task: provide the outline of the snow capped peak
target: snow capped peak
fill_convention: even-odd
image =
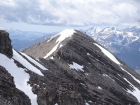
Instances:
[[[118,50],[116,48],[117,48],[116,46],[127,46],[128,45],[139,40],[140,38],[140,27],[138,26],[132,26],[134,27],[129,27],[123,30],[120,30],[114,27],[107,27],[101,30],[100,32],[96,33],[96,34],[89,31],[87,31],[88,35],[89,35],[95,40],[99,42],[103,45],[107,47],[105,48],[109,48],[114,49],[113,45],[115,45],[116,49],[115,47],[115,50],[113,52],[116,50],[117,52]]]
[[[73,29],[66,29],[61,32],[56,35],[60,35],[56,42],[60,42],[59,43],[63,41],[65,39],[72,36],[75,32],[75,30]]]
[[[63,31],[59,33],[55,36],[53,38],[59,35],[60,35],[56,41],[57,44],[51,49],[49,53],[46,54],[48,55],[44,56],[45,59],[49,56],[54,52],[55,52],[60,45],[60,43],[66,39],[67,38],[71,37],[76,31],[73,29],[67,29],[63,30]],[[61,47],[63,46],[62,44]]]
[[[140,36],[140,26],[129,26],[131,27],[127,27],[127,28],[123,30],[126,32],[131,32],[135,35],[133,36]]]
[[[96,26],[95,26],[91,28],[90,29],[98,31],[98,32],[102,30],[98,27]]]
[[[116,28],[114,27],[106,27],[108,28],[104,28],[101,32],[112,32],[116,31]]]
[[[131,31],[131,32],[136,30],[140,30],[140,26],[130,26],[125,29],[123,30],[127,31]]]
[[[86,33],[92,33],[93,34],[97,33],[101,31],[101,28],[100,28],[96,26],[92,27],[86,31],[88,32]]]

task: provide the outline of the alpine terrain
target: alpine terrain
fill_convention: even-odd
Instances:
[[[120,59],[123,61],[133,69],[136,70],[140,70],[140,60],[139,62],[140,54],[140,26],[127,27],[127,28],[121,30],[114,27],[107,27],[103,29],[98,28],[100,27],[95,26],[85,31],[87,34],[95,40],[106,48],[110,51]]]
[[[79,31],[71,29],[67,29],[50,38],[44,41],[36,44],[26,49],[22,52],[19,52],[13,49],[12,50],[11,41],[7,32],[2,30],[0,32],[0,93],[0,105],[63,105],[140,105],[140,76],[134,71],[99,44],[87,35]]]

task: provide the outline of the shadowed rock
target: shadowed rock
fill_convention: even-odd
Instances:
[[[9,37],[9,33],[5,32],[7,31],[1,30],[0,31],[0,53],[4,54],[8,57],[11,58],[13,54],[12,50],[11,39]]]
[[[1,66],[0,67],[0,105],[31,105],[30,100],[25,94],[25,93],[18,89],[17,89],[13,80],[13,78],[7,70]]]

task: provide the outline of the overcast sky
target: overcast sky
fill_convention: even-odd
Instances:
[[[34,30],[38,29],[39,30],[50,29],[56,30],[60,28],[70,27],[79,28],[83,27],[96,26],[126,26],[139,25],[140,23],[140,0],[0,0],[0,27],[9,28],[19,28],[23,29]]]

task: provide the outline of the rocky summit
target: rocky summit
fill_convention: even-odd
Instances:
[[[70,29],[66,29],[53,37],[42,42],[38,43],[33,46],[26,49],[22,52],[18,52],[12,49],[13,55],[11,59],[0,53],[0,57],[4,61],[2,62],[0,61],[0,65],[6,70],[13,76],[13,83],[15,82],[16,87],[25,93],[27,98],[28,96],[32,105],[140,105],[140,76],[135,72],[128,67],[128,66],[113,55],[103,47],[84,33],[76,30]],[[3,62],[8,61],[7,66]],[[31,105],[28,103],[24,105]],[[6,97],[5,100],[9,100]],[[9,95],[11,93],[8,91]],[[20,103],[16,105],[21,105]]]

